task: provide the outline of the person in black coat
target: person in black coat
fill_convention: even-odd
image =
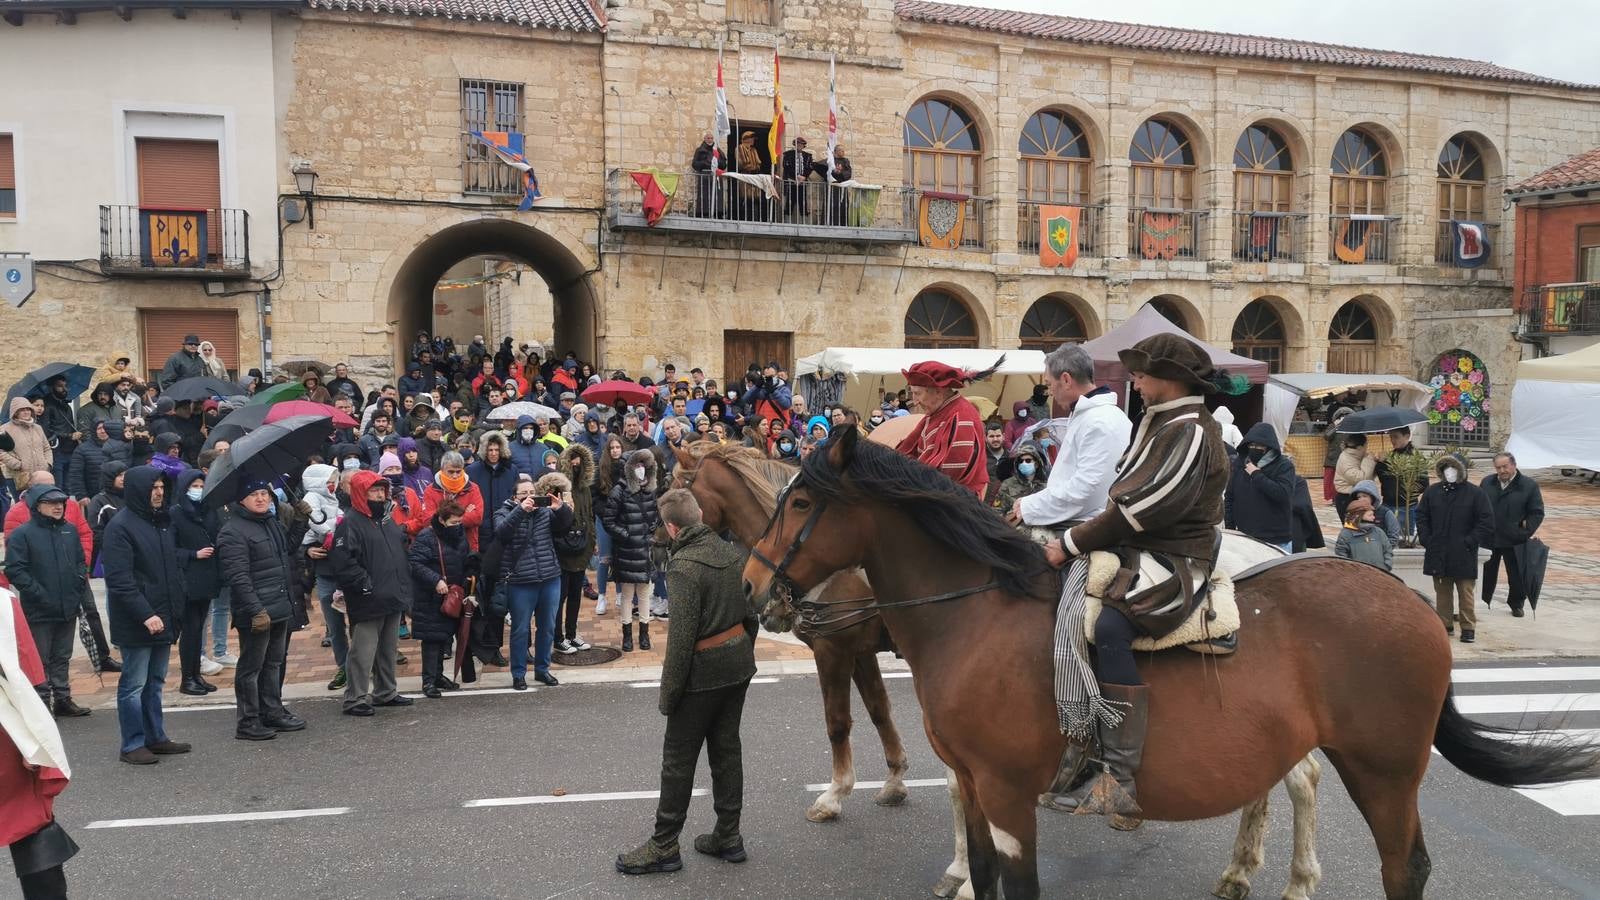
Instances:
[[[1462,643],[1475,641],[1475,583],[1478,572],[1478,547],[1491,544],[1494,538],[1494,517],[1488,500],[1482,489],[1466,480],[1467,466],[1461,457],[1445,453],[1436,460],[1433,468],[1441,480],[1423,491],[1417,510],[1417,535],[1424,549],[1424,574],[1433,577],[1437,610],[1448,634],[1454,631],[1454,616],[1459,614]]]
[[[73,499],[93,498],[100,490],[100,470],[106,459],[105,446],[109,439],[106,420],[93,422],[90,431],[74,451],[68,462],[67,469],[66,490]]]
[[[513,689],[525,690],[531,622],[537,620],[533,666],[536,680],[551,687],[559,683],[548,671],[554,640],[555,620],[560,604],[561,569],[553,538],[571,529],[573,511],[558,493],[537,494],[535,483],[525,475],[520,475],[516,497],[496,514],[496,541],[504,548],[499,576],[504,581],[511,620],[511,668]]]
[[[1230,527],[1289,552],[1293,551],[1294,532],[1292,502],[1296,476],[1293,460],[1282,454],[1275,429],[1269,423],[1261,422],[1249,428],[1234,460],[1225,500],[1225,524]]]
[[[703,135],[702,143],[695,148],[691,163],[691,170],[695,172],[696,196],[695,216],[702,218],[711,218],[716,216],[714,197],[718,175],[715,170],[715,136],[708,132]]]
[[[286,711],[281,698],[282,677],[293,610],[292,546],[288,533],[277,518],[271,484],[263,480],[246,483],[218,537],[221,572],[230,588],[232,617],[239,631],[239,661],[234,672],[237,713],[236,738],[255,741],[273,739],[277,733],[304,730],[306,721]]]
[[[465,511],[456,501],[447,501],[432,515],[431,524],[417,535],[407,553],[412,582],[411,632],[422,644],[422,689],[425,697],[440,698],[443,690],[460,690],[460,685],[443,674],[444,654],[451,646],[459,621],[443,614],[441,606],[451,588],[461,588],[465,593],[467,580],[477,574],[478,558],[471,550],[462,521]],[[456,651],[466,653],[463,647]]]
[[[1291,496],[1292,509],[1291,513],[1294,536],[1292,552],[1297,553],[1304,552],[1308,549],[1321,549],[1326,547],[1326,542],[1316,515],[1308,482],[1304,477],[1295,474],[1295,484]]]
[[[1491,544],[1491,554],[1482,571],[1482,598],[1486,606],[1491,604],[1502,559],[1507,570],[1508,604],[1514,617],[1523,617],[1528,575],[1524,568],[1525,547],[1542,523],[1546,513],[1538,483],[1518,470],[1514,455],[1503,451],[1494,457],[1495,473],[1482,480],[1481,487],[1490,504],[1494,520],[1494,537]]]
[[[159,762],[159,756],[189,752],[191,745],[170,740],[163,726],[162,695],[172,643],[176,638],[186,593],[182,557],[170,519],[171,479],[152,466],[139,466],[125,473],[124,506],[106,527],[102,550],[112,642],[122,650],[123,666],[117,689],[117,706],[121,737],[121,759],[129,764],[144,765]]]
[[[402,529],[390,517],[389,483],[374,471],[357,471],[350,478],[351,507],[334,531],[332,551],[328,560],[338,588],[343,592],[351,634],[346,667],[347,680],[343,713],[360,717],[373,716],[375,706],[394,707],[410,706],[415,702],[399,693],[395,674],[400,620],[410,605],[411,582]]]
[[[651,545],[660,522],[656,501],[656,458],[651,449],[640,449],[629,453],[623,463],[621,478],[613,485],[602,515],[602,523],[611,538],[612,554],[609,574],[618,586],[617,608],[622,622],[622,650],[632,651],[632,618],[637,605],[641,649],[650,650],[649,627],[651,620],[648,587],[652,581],[651,560]]]
[[[813,155],[806,149],[807,143],[803,137],[796,137],[792,148],[781,155],[781,169],[785,198],[785,210],[790,220],[803,222],[807,220],[809,209],[806,184],[815,167]]]
[[[206,476],[197,469],[186,469],[180,474],[176,483],[178,495],[171,503],[171,517],[179,550],[184,555],[185,601],[182,611],[178,639],[181,678],[179,692],[200,697],[218,688],[204,679],[200,671],[202,648],[208,614],[223,585],[216,553],[217,537],[222,521],[217,511],[200,503]]]
[[[52,484],[35,484],[24,493],[24,501],[31,514],[29,520],[14,530],[6,542],[5,572],[20,600],[26,622],[48,677],[35,688],[57,717],[76,717],[89,715],[91,711],[76,704],[71,697],[69,666],[76,636],[77,615],[85,597],[90,597],[89,570],[77,529],[65,520],[65,504],[71,502],[65,492]]]

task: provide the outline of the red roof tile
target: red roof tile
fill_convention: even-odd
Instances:
[[[1507,193],[1518,194],[1548,191],[1585,186],[1600,185],[1600,146],[1543,171],[1513,186]]]
[[[603,31],[603,22],[587,0],[306,0],[311,8],[335,11],[364,12],[405,16],[421,16],[480,21],[502,22],[534,28],[594,32]]]
[[[896,0],[896,13],[900,18],[911,21],[958,26],[1025,36],[1123,48],[1400,70],[1555,87],[1580,88],[1594,87],[1518,71],[1478,61],[1293,40],[1131,24],[1052,15],[963,6],[922,0]]]

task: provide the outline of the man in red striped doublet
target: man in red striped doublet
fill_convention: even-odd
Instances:
[[[984,426],[981,417],[973,404],[958,393],[959,389],[974,377],[972,373],[935,361],[921,362],[902,372],[908,382],[914,404],[925,416],[897,447],[897,451],[937,469],[958,483],[974,491],[980,499],[984,495],[988,481],[987,467],[983,457]]]

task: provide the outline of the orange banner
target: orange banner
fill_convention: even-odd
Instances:
[[[1071,267],[1077,261],[1080,239],[1080,226],[1082,209],[1078,207],[1046,205],[1039,207],[1040,230],[1039,241],[1040,265],[1047,268],[1062,266]]]

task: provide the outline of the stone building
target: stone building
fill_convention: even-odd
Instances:
[[[912,0],[629,0],[603,10],[583,0],[461,0],[308,0],[291,10],[243,13],[270,21],[270,83],[275,125],[277,215],[254,214],[255,236],[281,231],[281,277],[271,279],[273,355],[351,361],[359,372],[392,374],[416,329],[433,327],[439,278],[515,264],[528,270],[516,285],[499,279],[475,294],[485,336],[531,338],[637,373],[672,360],[732,374],[753,359],[791,360],[829,345],[1039,347],[1098,335],[1150,302],[1201,338],[1265,359],[1280,371],[1390,371],[1430,377],[1442,362],[1470,356],[1490,396],[1505,395],[1518,348],[1510,282],[1514,224],[1501,208],[1504,189],[1598,142],[1600,90],[1465,60],[988,10]],[[830,189],[819,174],[768,199],[757,186],[690,172],[691,153],[712,122],[719,46],[733,123],[717,143],[736,172],[738,134],[754,131],[760,173],[779,163],[765,149],[777,60],[788,138],[806,136],[817,161],[825,156],[829,67],[835,65],[841,139],[854,169],[848,188]],[[462,134],[470,130],[523,132],[543,197],[520,212],[517,175]],[[83,314],[128,316],[128,282],[68,286],[45,280],[42,299]],[[1040,265],[1040,209],[1048,203],[1081,209],[1077,259],[1065,267]],[[647,167],[686,175],[661,219],[647,225],[642,188],[629,173]],[[109,12],[83,14],[75,27],[47,17],[48,0],[0,0],[0,8],[27,8],[26,32],[65,33]],[[1480,224],[1493,250],[1469,267],[1453,251],[1452,220]],[[53,351],[2,341],[0,364],[29,364]],[[40,326],[38,298],[5,328]],[[318,175],[307,211],[293,170]],[[1485,428],[1448,439],[1482,441],[1505,424],[1491,416]],[[247,349],[255,337],[243,297],[239,338]],[[0,223],[0,246],[28,249],[29,233],[12,240]],[[47,187],[23,169],[33,204]],[[183,302],[213,304],[192,281]],[[924,209],[932,220],[929,245],[918,242]],[[5,65],[59,67],[59,56]]]
[[[1520,338],[1538,349],[1538,355],[1552,355],[1575,351],[1593,344],[1600,335],[1600,195],[1600,147],[1570,158],[1512,187],[1507,195],[1515,205],[1517,227],[1514,296],[1521,317]]]

